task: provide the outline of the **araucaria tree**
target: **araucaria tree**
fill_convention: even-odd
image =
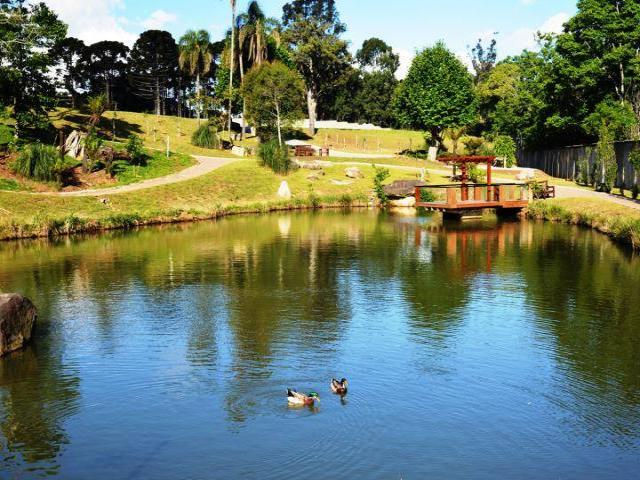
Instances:
[[[405,80],[397,89],[394,101],[394,105],[399,123],[407,127],[429,131],[433,147],[439,148],[442,142],[442,133],[445,128],[466,126],[477,120],[477,106],[472,77],[466,68],[441,41],[434,46],[423,50],[415,58]]]
[[[196,115],[199,123],[201,117],[202,105],[202,85],[201,78],[210,71],[213,60],[212,48],[208,32],[204,30],[195,31],[189,30],[181,38],[179,42],[179,64],[181,68],[187,71],[193,76],[195,76],[195,97]]]
[[[269,136],[272,132],[277,134],[279,145],[283,144],[282,130],[293,122],[302,118],[302,110],[304,95],[304,82],[300,75],[280,62],[268,62],[254,68],[246,76],[241,92],[246,100],[247,117],[257,126],[260,137]]]
[[[159,115],[166,113],[165,101],[169,87],[173,87],[177,78],[178,66],[178,50],[175,40],[169,32],[157,30],[149,30],[142,33],[131,51],[129,63],[129,80],[135,94],[145,99],[153,101],[155,113]]]
[[[347,47],[347,43],[339,37],[345,30],[345,26],[340,21],[335,6],[334,0],[294,0],[283,7],[283,23],[286,28],[283,38],[291,50],[291,58],[304,79],[306,87],[307,107],[309,119],[309,132],[314,135],[318,108],[318,99],[320,95],[338,84],[349,67],[351,59]]]

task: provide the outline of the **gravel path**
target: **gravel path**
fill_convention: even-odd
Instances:
[[[52,195],[75,197],[100,196],[131,192],[180,182],[199,177],[226,165],[237,161],[241,159],[216,157],[194,156],[198,163],[194,165],[174,174],[147,180],[132,184],[122,186],[98,189],[53,193]]]

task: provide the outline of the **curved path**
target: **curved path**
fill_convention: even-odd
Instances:
[[[209,157],[193,155],[198,163],[179,172],[162,177],[155,178],[128,185],[98,189],[51,193],[54,195],[75,197],[96,196],[108,195],[131,192],[180,182],[196,178],[206,174],[219,168],[242,159],[237,158]]]

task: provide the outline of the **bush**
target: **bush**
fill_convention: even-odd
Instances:
[[[5,150],[14,140],[14,136],[13,129],[7,125],[0,124],[0,150]]]
[[[143,147],[143,140],[138,136],[133,134],[128,137],[126,145],[126,150],[130,157],[131,158],[130,163],[133,165],[145,165],[147,157]]]
[[[471,182],[480,184],[486,182],[486,174],[479,168],[477,164],[473,163],[468,165],[468,175]]]
[[[105,141],[97,135],[96,130],[92,128],[84,140],[84,144],[87,161],[84,166],[85,171],[92,171],[99,159],[99,152]]]
[[[382,206],[387,206],[388,202],[388,198],[384,190],[384,182],[390,175],[390,171],[385,168],[379,168],[373,165],[374,171],[375,172],[374,179],[374,190],[375,194],[379,201]]]
[[[576,183],[583,185],[591,185],[591,176],[589,170],[589,163],[587,158],[583,158],[578,161],[577,166],[578,171],[576,179]]]
[[[631,193],[632,197],[634,200],[637,199],[640,192],[640,189],[637,184],[635,184],[632,186]]]
[[[496,138],[494,147],[495,155],[503,159],[506,167],[510,168],[516,165],[516,155],[517,149],[516,144],[513,139],[509,136],[501,135]]]
[[[268,167],[276,173],[281,174],[287,174],[292,168],[292,162],[290,161],[288,148],[286,144],[280,144],[277,139],[273,139],[260,144],[258,150],[259,165]]]
[[[12,167],[13,171],[28,178],[43,181],[53,181],[60,182],[62,178],[62,174],[64,170],[64,162],[60,155],[59,151],[54,147],[37,143],[30,144],[23,148]]]
[[[618,172],[618,168],[615,149],[614,146],[614,138],[610,129],[604,124],[599,131],[599,140],[596,149],[598,164],[600,167],[604,167],[604,174],[603,183],[600,189],[605,191],[608,193],[612,191]]]
[[[212,127],[208,125],[202,125],[192,134],[191,143],[195,146],[202,147],[200,148],[214,149],[219,148],[219,142],[218,137],[216,133]]]
[[[462,140],[466,147],[467,155],[474,156],[479,154],[481,148],[485,142],[483,138],[479,137],[469,136],[465,136]]]

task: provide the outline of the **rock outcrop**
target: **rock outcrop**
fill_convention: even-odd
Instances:
[[[22,348],[26,342],[30,340],[35,322],[37,317],[37,309],[29,299],[18,294],[0,294],[0,357],[6,354]]]
[[[282,181],[278,191],[277,194],[280,198],[288,200],[292,198],[292,194],[288,184],[287,181]]]
[[[355,167],[345,168],[345,175],[349,178],[355,179],[364,178],[364,176],[360,170],[359,168]]]
[[[384,191],[388,198],[393,199],[403,199],[407,197],[413,197],[415,194],[415,190],[416,186],[424,184],[424,182],[417,180],[400,180],[384,186]]]

